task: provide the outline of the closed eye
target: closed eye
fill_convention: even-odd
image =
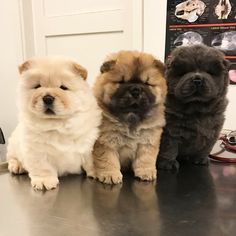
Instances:
[[[35,86],[34,89],[37,89],[41,87],[41,85],[39,84]]]
[[[213,63],[207,66],[207,72],[210,74],[214,76],[220,75],[222,73],[223,69],[223,68],[220,63],[216,62]]]
[[[217,71],[212,70],[208,70],[207,73],[213,76],[218,76],[216,75],[221,74],[216,70]]]
[[[122,80],[121,81],[117,81],[117,83],[122,84],[125,82]]]
[[[61,84],[60,89],[64,90],[68,90],[68,88],[66,86],[62,85]]]
[[[155,86],[149,82],[150,78],[148,77],[144,84],[150,86]]]
[[[122,78],[119,82],[118,80],[117,83],[122,84],[125,82],[125,79],[123,75]]]
[[[145,82],[145,85],[152,86],[156,86],[153,84],[151,84],[147,82]]]

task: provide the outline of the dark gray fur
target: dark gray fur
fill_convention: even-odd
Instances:
[[[226,97],[228,82],[228,74],[229,62],[224,59],[224,54],[213,48],[201,45],[196,45],[189,47],[180,47],[174,50],[171,57],[167,60],[166,67],[166,77],[168,89],[168,93],[166,103],[166,119],[167,123],[162,136],[161,145],[157,163],[159,169],[166,169],[170,170],[179,168],[179,162],[176,160],[186,159],[196,164],[208,164],[208,156],[212,148],[218,137],[224,122],[224,112],[228,103]]]

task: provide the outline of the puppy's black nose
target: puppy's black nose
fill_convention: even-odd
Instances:
[[[47,95],[43,97],[43,101],[45,105],[52,105],[55,98],[50,95]]]
[[[131,88],[130,91],[131,95],[135,98],[139,98],[140,94],[142,90],[140,87],[136,86],[135,86]]]
[[[193,81],[194,85],[198,87],[201,87],[203,84],[203,80],[201,76],[202,75],[195,75],[192,81]]]

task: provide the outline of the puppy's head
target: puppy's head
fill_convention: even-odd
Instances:
[[[56,57],[46,57],[44,58],[33,58],[25,62],[19,66],[19,71],[21,76],[20,85],[20,108],[25,112],[36,115],[37,117],[44,118],[53,118],[51,119],[65,118],[79,111],[82,111],[86,109],[87,100],[89,95],[89,89],[85,80],[87,76],[87,71],[83,67],[68,59]]]
[[[110,114],[116,117],[121,121],[129,123],[135,124],[144,119],[149,113],[153,107],[164,102],[166,94],[166,84],[164,78],[164,68],[163,64],[152,56],[148,54],[135,51],[122,51],[110,55],[101,67],[101,74],[99,75],[95,84],[95,95],[101,107],[109,111]]]
[[[166,76],[168,88],[168,94],[173,95],[178,99],[185,103],[196,101],[201,102],[206,102],[216,98],[225,94],[228,83],[228,74],[229,62],[224,59],[224,55],[219,51],[213,48],[202,45],[194,45],[196,46],[184,47],[180,47],[174,50],[171,56],[168,60],[166,64],[167,69],[166,72]]]

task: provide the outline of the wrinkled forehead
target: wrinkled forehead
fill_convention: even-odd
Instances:
[[[116,70],[122,73],[129,74],[130,77],[134,76],[138,76],[152,69],[156,69],[154,67],[153,61],[154,62],[153,58],[146,56],[141,56],[143,57],[137,56],[132,56],[134,55],[129,56],[121,55],[117,58],[116,66]]]
[[[198,55],[196,56],[194,56],[186,58],[175,58],[172,62],[171,64],[174,70],[177,71],[193,71],[197,70],[208,71],[212,69],[212,68],[217,69],[223,70],[224,69],[223,58],[222,58],[218,56],[211,55],[207,56],[201,55],[203,56]]]
[[[213,48],[202,47],[201,45],[195,45],[197,46],[183,47],[179,47],[175,52],[174,50],[172,55],[174,59],[175,58],[179,60],[184,60],[186,59],[192,61],[200,61],[207,60],[205,61],[212,60],[219,60],[223,59],[224,55],[220,52],[217,50]]]
[[[65,82],[70,83],[76,83],[75,74],[68,69],[56,68],[47,68],[47,69],[39,67],[36,67],[29,70],[22,76],[23,78],[23,83],[31,83],[33,84],[40,83],[41,86],[51,87],[52,86],[58,86]]]

